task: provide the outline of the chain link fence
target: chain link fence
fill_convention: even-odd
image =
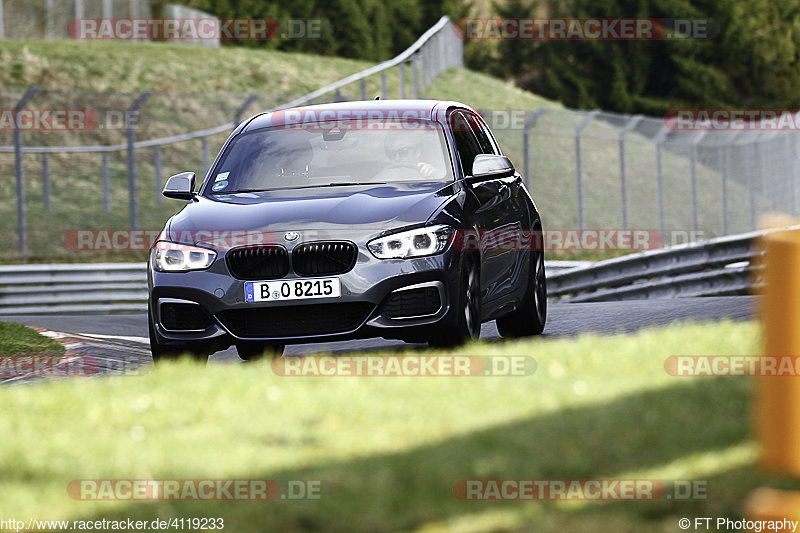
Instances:
[[[436,77],[449,68],[463,66],[463,44],[446,16],[399,56],[303,96],[280,94],[251,94],[193,95],[146,92],[135,94],[27,88],[0,88],[0,193],[0,227],[6,237],[0,253],[1,262],[96,261],[139,261],[145,257],[142,251],[119,252],[114,245],[92,249],[90,253],[72,250],[67,235],[79,229],[138,229],[157,232],[181,204],[160,195],[167,176],[187,170],[196,171],[201,180],[224,141],[238,123],[257,112],[307,104],[364,99],[379,95],[385,98],[421,97]]]
[[[104,19],[108,21],[115,19],[149,19],[153,16],[176,19],[217,19],[217,17],[201,11],[174,4],[166,4],[160,12],[154,14],[150,0],[0,0],[0,39],[23,40],[37,39],[52,40],[64,40],[76,38],[70,32],[71,22],[77,19]],[[220,47],[219,38],[213,39],[181,39],[182,43],[214,47]]]
[[[544,219],[545,227],[577,229],[649,229],[661,231],[663,236],[678,232],[693,240],[756,230],[760,219],[766,213],[798,214],[798,131],[692,131],[671,129],[664,118],[591,111],[544,108],[527,112],[504,123],[517,123],[518,127],[493,127],[501,145],[524,175]]]

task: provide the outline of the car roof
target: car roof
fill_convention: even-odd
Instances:
[[[410,115],[416,118],[438,121],[443,121],[444,111],[452,107],[456,107],[471,110],[469,106],[453,101],[432,100],[424,99],[388,99],[384,100],[363,100],[312,105],[285,109],[262,113],[251,118],[241,131],[248,131],[261,128],[284,124],[288,116],[294,117],[293,123],[331,120],[331,112],[334,117],[338,114],[345,118],[351,111],[368,112],[375,112],[388,114],[395,112],[402,116]]]

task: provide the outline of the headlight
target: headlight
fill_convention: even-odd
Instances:
[[[158,241],[151,250],[150,257],[150,263],[155,270],[162,272],[183,272],[193,270],[200,270],[208,268],[213,262],[217,255],[215,251],[194,246],[163,241]]]
[[[419,257],[437,254],[443,252],[447,247],[454,230],[450,227],[445,225],[436,225],[402,232],[372,240],[367,245],[369,249],[376,258],[385,259]]]

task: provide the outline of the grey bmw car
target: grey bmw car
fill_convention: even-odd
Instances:
[[[458,102],[423,100],[378,100],[309,106],[256,115],[240,124],[223,145],[197,192],[194,173],[187,172],[170,177],[162,194],[187,202],[168,222],[150,252],[148,267],[150,344],[154,360],[186,352],[201,356],[234,345],[242,359],[282,353],[286,344],[376,337],[450,347],[480,336],[481,323],[495,319],[503,337],[535,335],[544,331],[547,308],[543,250],[534,236],[541,235],[541,219],[522,178],[502,152],[480,114]]]

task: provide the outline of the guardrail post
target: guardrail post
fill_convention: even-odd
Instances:
[[[761,307],[762,313],[764,348],[764,357],[796,357],[800,352],[800,288],[797,278],[797,272],[800,268],[800,230],[772,232],[762,237],[762,242],[765,249],[765,266],[764,270],[765,288]],[[771,474],[788,474],[796,478],[800,476],[800,379],[785,372],[782,376],[757,376],[754,400],[753,433],[761,448],[760,467]],[[799,513],[800,493],[762,488],[751,493],[747,500],[745,516],[749,519],[797,520]],[[794,371],[794,360],[788,365]],[[774,365],[779,368],[785,368],[781,365]]]
[[[153,91],[145,91],[138,96],[126,113],[125,119],[126,123],[126,131],[128,162],[129,201],[131,229],[138,229],[138,203],[136,185],[135,137],[133,116],[149,97]]]
[[[386,71],[384,70],[382,71],[381,72],[381,99],[387,99],[387,78]]]
[[[548,108],[541,108],[534,112],[532,117],[525,125],[523,131],[523,159],[525,179],[526,179],[528,184],[532,186],[532,177],[530,171],[529,139],[530,131],[536,124],[542,115],[548,111]]]
[[[658,205],[659,229],[662,235],[662,239],[665,232],[665,220],[663,176],[662,153],[662,144],[669,130],[669,129],[665,124],[655,137],[656,159],[656,164]]]
[[[790,164],[789,189],[791,200],[791,214],[796,215],[798,210],[797,203],[797,194],[796,190],[797,176],[796,164]],[[798,153],[796,141],[796,134],[791,133],[786,136],[790,147],[790,161],[794,162],[798,160]],[[796,114],[795,119],[800,119],[800,114]]]
[[[109,214],[111,210],[110,187],[109,155],[108,152],[103,152],[102,157],[102,171],[103,193],[104,212]]]
[[[235,111],[234,116],[234,127],[238,126],[242,121],[242,116],[244,112],[252,103],[258,96],[257,94],[250,94],[245,100],[239,108]]]
[[[42,153],[42,172],[43,198],[43,202],[45,210],[49,211],[51,206],[50,197],[50,182],[49,161],[49,157],[47,153]]]
[[[398,63],[398,72],[399,94],[399,99],[405,99],[405,62]]]
[[[578,229],[584,229],[583,183],[583,176],[581,148],[581,135],[584,130],[599,112],[597,109],[588,113],[576,129],[575,134],[576,172],[577,202]]]
[[[15,172],[16,176],[17,210],[18,236],[18,245],[19,253],[23,261],[27,261],[27,232],[26,217],[25,194],[25,184],[22,147],[22,130],[15,125],[14,132]],[[14,108],[14,121],[16,122],[18,112],[23,108],[39,89],[38,87],[29,87]]]
[[[360,92],[361,100],[363,101],[367,99],[367,88],[366,79],[362,78],[360,81]]]
[[[630,118],[620,133],[619,140],[620,184],[621,193],[622,225],[624,229],[628,229],[627,194],[626,166],[625,153],[625,138],[627,134],[635,128],[644,117],[641,113]]]
[[[155,189],[155,195],[157,204],[161,204],[163,202],[162,187],[162,152],[160,146],[155,146],[154,149]]]

